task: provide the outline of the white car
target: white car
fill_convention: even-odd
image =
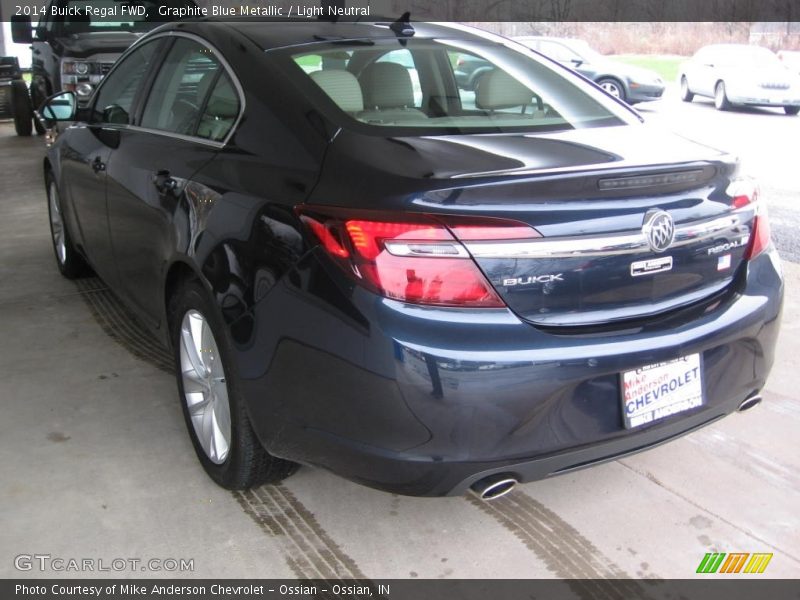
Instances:
[[[790,71],[800,74],[800,51],[790,51],[782,50],[777,52],[777,56]]]
[[[758,106],[783,107],[787,115],[796,115],[800,110],[800,75],[789,70],[774,53],[764,47],[740,44],[718,44],[703,47],[688,61],[682,65],[679,76],[682,101],[691,102],[695,95],[712,97],[717,110],[727,110],[735,106]]]

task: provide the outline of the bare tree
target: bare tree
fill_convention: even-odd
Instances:
[[[549,0],[548,7],[548,15],[550,20],[559,22],[564,21],[569,21],[572,13],[572,0]]]

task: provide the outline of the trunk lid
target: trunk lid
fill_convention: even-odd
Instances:
[[[650,127],[626,126],[533,135],[505,134],[379,138],[344,134],[333,143],[313,202],[374,208],[391,208],[431,214],[505,218],[527,223],[542,235],[537,239],[463,242],[498,294],[516,314],[534,324],[551,327],[573,327],[644,318],[703,300],[730,286],[745,258],[755,211],[753,204],[736,206],[730,189],[738,164],[731,156]],[[328,174],[350,171],[361,175],[343,185]]]

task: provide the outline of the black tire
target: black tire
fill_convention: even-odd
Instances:
[[[74,247],[63,213],[60,195],[52,173],[48,171],[45,178],[48,206],[48,213],[50,224],[51,238],[58,269],[63,276],[68,279],[75,279],[89,274],[91,270],[83,257]],[[61,225],[61,232],[63,236],[63,247],[60,248],[56,227],[55,210],[57,210]]]
[[[680,96],[682,101],[687,102],[691,102],[694,98],[694,93],[691,92],[689,87],[687,78],[682,75],[680,85]]]
[[[625,88],[619,80],[609,77],[605,77],[598,80],[596,83],[608,93],[624,102],[627,102],[627,96]]]
[[[729,100],[728,100],[724,82],[722,81],[718,81],[715,87],[714,104],[717,110],[724,111],[730,110],[732,107],[732,105]]]
[[[786,114],[787,115],[792,116],[797,115],[800,111],[800,106],[784,106],[784,110]]]
[[[293,474],[300,467],[295,463],[272,456],[261,445],[251,425],[233,366],[230,361],[232,354],[221,318],[203,286],[197,280],[187,280],[178,286],[170,301],[169,307],[170,321],[170,331],[179,397],[187,429],[199,461],[209,476],[221,487],[232,490],[246,489],[263,483],[278,483]],[[181,351],[184,318],[189,314],[199,314],[203,317],[213,336],[222,365],[224,377],[222,384],[226,387],[230,419],[230,439],[227,453],[222,462],[214,462],[204,448],[198,436],[190,414],[187,397],[185,393]]]
[[[28,89],[24,81],[14,81],[12,84],[12,108],[15,130],[18,136],[26,137],[31,135],[33,130],[33,114]]]

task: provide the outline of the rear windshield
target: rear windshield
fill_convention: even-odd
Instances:
[[[580,77],[535,55],[487,41],[427,39],[402,39],[321,43],[279,52],[291,75],[309,91],[309,97],[322,99],[344,123],[369,128],[401,128],[427,131],[444,130],[448,132],[547,131],[620,125],[639,121],[632,112],[606,96]]]

